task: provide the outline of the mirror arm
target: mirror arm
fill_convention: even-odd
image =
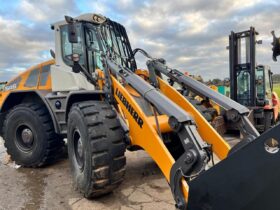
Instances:
[[[97,85],[95,84],[97,84],[95,79],[93,78],[91,74],[87,72],[87,71],[84,67],[80,65],[78,61],[74,61],[74,65],[73,65],[72,69],[74,73],[78,73],[81,72],[86,76],[87,80],[95,86]]]

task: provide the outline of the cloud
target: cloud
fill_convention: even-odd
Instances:
[[[50,25],[54,22],[63,19],[64,14],[79,14],[79,12],[76,8],[76,4],[74,1],[58,0],[41,0],[37,1],[23,0],[18,3],[17,7],[12,7],[14,10],[9,11],[9,15],[4,14],[2,10],[0,12],[0,68],[0,81],[10,79],[23,70],[51,58],[50,57],[48,51],[50,49],[54,49],[54,37],[53,32],[50,28]]]
[[[250,26],[255,26],[262,36],[258,37],[264,40],[263,45],[258,47],[258,63],[264,63],[274,67],[277,65],[271,61],[271,48],[270,43],[272,38],[270,32],[273,29],[279,29],[279,22],[278,24],[279,17],[278,12],[280,8],[280,3],[275,1],[226,1],[212,1],[206,2],[201,0],[195,1],[168,1],[164,2],[156,0],[145,4],[145,5],[132,13],[126,14],[127,23],[128,25],[127,30],[130,35],[133,47],[141,47],[148,50],[152,55],[165,57],[170,66],[174,66],[183,70],[187,70],[195,74],[203,74],[204,78],[222,77],[227,77],[229,73],[228,52],[225,47],[228,45],[228,36],[231,30],[237,31],[248,30]],[[280,73],[279,68],[273,68],[274,73]],[[155,43],[151,46],[150,42]]]
[[[46,56],[46,51],[53,47],[53,32],[49,30],[49,24],[62,19],[65,14],[75,16],[81,13],[94,12],[101,13],[106,16],[121,23],[125,26],[133,48],[139,47],[146,50],[155,57],[164,57],[170,66],[195,74],[201,74],[206,79],[217,77],[222,78],[228,76],[229,62],[227,47],[228,43],[228,36],[231,30],[236,31],[248,30],[250,26],[255,26],[260,33],[259,39],[263,39],[263,44],[258,46],[257,61],[261,63],[271,65],[274,73],[280,73],[279,64],[271,62],[271,37],[270,30],[275,29],[280,35],[279,20],[280,1],[272,0],[268,1],[260,0],[253,1],[249,0],[239,0],[235,1],[225,0],[214,0],[210,1],[198,0],[190,0],[186,1],[176,0],[171,1],[149,0],[138,1],[134,0],[97,0],[93,1],[79,0],[42,0],[36,1],[22,0],[18,2],[18,7],[12,7],[8,17],[0,9],[0,44],[1,48],[0,55],[0,69],[13,69],[13,71],[4,71],[8,75],[15,71],[44,60]],[[145,57],[137,56],[139,67],[145,68]]]
[[[1,48],[0,53],[0,68],[5,71],[8,75],[12,73],[8,70],[4,69],[13,69],[13,73],[17,68],[21,70],[29,65],[33,62],[39,61],[41,56],[41,52],[48,49],[52,44],[50,40],[45,36],[37,32],[38,28],[31,26],[27,26],[16,20],[12,20],[4,19],[0,17],[0,32],[1,36],[0,43]],[[31,36],[32,33],[35,36]]]
[[[65,16],[63,15],[69,15],[78,14],[77,6],[75,1],[73,0],[40,0],[36,1],[28,0],[22,0],[19,5],[18,9],[18,13],[23,15],[26,18],[33,21],[34,22],[54,22],[60,20]]]

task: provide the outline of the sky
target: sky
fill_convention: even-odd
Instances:
[[[231,31],[239,31],[248,30],[250,26],[254,26],[259,33],[258,39],[262,40],[263,44],[257,47],[257,63],[269,65],[274,73],[280,73],[280,64],[272,61],[271,41],[272,42],[271,30],[275,30],[276,34],[280,36],[280,0],[208,0],[174,0],[170,1],[156,0],[70,0],[0,0],[0,81],[6,81],[28,68],[51,58],[49,50],[54,48],[54,34],[50,27],[52,23],[63,19],[64,15],[77,16],[83,13],[99,13],[125,26],[133,48],[141,48],[146,50],[154,57],[164,58],[169,66],[193,74],[200,75],[206,80],[216,78],[224,78],[229,76],[229,59],[227,47],[228,43],[228,36]],[[137,56],[139,67],[145,68],[145,58]]]

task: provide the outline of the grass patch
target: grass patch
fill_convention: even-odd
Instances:
[[[280,98],[280,83],[276,83],[278,84],[273,84],[273,91],[275,91],[278,95]]]

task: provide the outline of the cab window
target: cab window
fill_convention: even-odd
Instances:
[[[39,77],[39,70],[37,69],[35,69],[31,71],[24,85],[26,87],[33,87],[37,86]]]
[[[251,86],[250,81],[250,73],[247,71],[240,71],[237,76],[237,101],[242,104],[246,106],[250,104],[251,103],[250,90]]]
[[[20,83],[22,78],[20,77],[17,78],[10,82],[5,85],[3,89],[5,90],[3,91],[9,91],[10,90],[17,89],[19,85],[19,83]]]
[[[72,54],[79,54],[80,58],[79,64],[84,66],[85,65],[84,58],[84,52],[82,40],[81,29],[81,25],[77,25],[77,29],[78,43],[70,43],[68,39],[68,32],[67,25],[63,25],[65,26],[61,26],[61,30],[62,56],[64,61],[67,65],[72,66],[73,64],[72,58]]]
[[[265,73],[265,83],[266,97],[268,98],[272,98],[271,84],[270,80],[271,80],[269,73],[269,72],[266,68]]]
[[[258,70],[257,68],[256,75],[256,90],[258,99],[264,100],[265,96],[265,92],[264,79],[264,72],[263,68],[259,68]]]
[[[50,65],[46,65],[48,66],[43,66],[42,69],[42,71],[40,79],[40,86],[46,86],[48,77],[50,73]]]
[[[99,45],[102,44],[99,42],[101,41],[97,39],[97,33],[95,28],[93,27],[87,27],[85,30],[86,41],[86,45],[88,57],[88,62],[89,70],[91,73],[95,71],[95,69],[99,69],[103,70],[103,67],[101,57],[101,50]]]

